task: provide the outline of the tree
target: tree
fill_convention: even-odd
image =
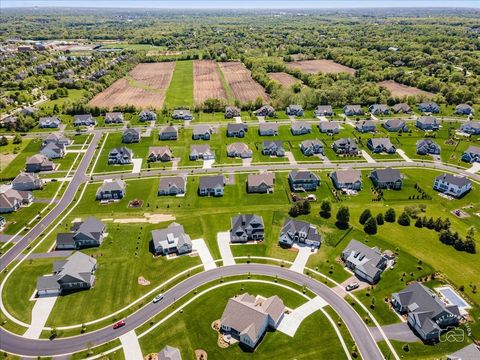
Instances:
[[[8,145],[8,140],[5,136],[1,136],[3,137],[0,137],[0,146],[4,146]]]
[[[475,254],[476,252],[476,244],[474,239],[470,238],[467,237],[467,238],[463,244],[463,250],[468,253]]]
[[[386,222],[390,222],[391,223],[395,222],[396,217],[395,210],[393,208],[389,208],[386,212],[384,218]]]
[[[320,207],[320,213],[319,211],[320,216],[326,219],[330,218],[331,216],[331,203],[327,200],[323,200]]]
[[[367,220],[371,218],[372,216],[370,209],[365,209],[360,216],[359,220],[360,224],[364,225],[367,221]]]
[[[338,211],[336,215],[336,223],[337,227],[341,229],[345,229],[349,227],[349,218],[350,220],[349,208],[345,206],[341,206]]]
[[[421,218],[417,218],[416,222],[415,223],[415,227],[420,228],[424,227],[423,226],[423,222]]]
[[[406,212],[402,212],[398,219],[398,224],[399,224],[403,226],[409,226],[410,224],[410,218]]]
[[[377,224],[376,220],[372,217],[370,217],[366,222],[364,226],[364,231],[368,234],[372,235],[377,233]]]
[[[17,133],[17,135],[16,133],[12,142],[14,144],[18,144],[22,143],[22,136],[21,138],[20,134]]]
[[[377,226],[378,225],[383,225],[384,223],[384,217],[382,213],[379,213],[376,217]]]

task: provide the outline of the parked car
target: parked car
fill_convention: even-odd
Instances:
[[[113,325],[113,329],[117,329],[122,327],[126,325],[126,324],[125,320],[121,320],[117,322]]]
[[[159,294],[153,299],[153,303],[156,303],[162,300],[164,296],[162,295],[164,294]]]
[[[346,287],[346,291],[351,291],[355,289],[359,288],[359,284],[356,282],[355,282],[348,284]]]

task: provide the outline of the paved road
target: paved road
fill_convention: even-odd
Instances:
[[[74,175],[61,199],[53,209],[49,212],[24,236],[5,254],[0,259],[0,271],[3,271],[10,263],[16,259],[19,254],[34,240],[50,225],[51,225],[72,202],[81,184],[83,184],[87,179],[85,174],[91,161],[94,156],[97,145],[101,137],[101,133],[95,133],[93,138]]]
[[[0,327],[0,350],[10,352],[25,356],[48,356],[65,354],[83,350],[88,347],[87,344],[96,345],[110,341],[138,327],[149,320],[153,316],[172,305],[174,301],[189,293],[203,284],[213,281],[222,277],[247,274],[247,273],[271,276],[277,276],[297,284],[305,284],[312,292],[321,297],[335,310],[345,323],[353,337],[363,358],[371,360],[384,359],[374,339],[361,318],[349,304],[326,285],[307,276],[288,269],[270,265],[258,264],[241,264],[217,268],[197,274],[180,283],[165,293],[162,301],[156,304],[150,303],[126,319],[126,326],[115,331],[110,326],[91,333],[73,337],[53,340],[38,340],[26,339],[20,336],[7,332]],[[336,336],[332,330],[332,337]],[[326,329],[318,329],[323,332]]]

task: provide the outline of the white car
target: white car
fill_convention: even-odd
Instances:
[[[355,289],[359,288],[359,284],[356,282],[355,282],[348,284],[346,287],[346,291],[351,291]]]
[[[162,300],[164,296],[162,295],[164,294],[160,294],[158,295],[153,299],[153,303],[156,303]]]

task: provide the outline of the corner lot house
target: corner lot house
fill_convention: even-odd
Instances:
[[[105,114],[105,124],[120,124],[124,122],[124,116],[122,112],[109,112]]]
[[[385,122],[384,122],[382,126],[388,131],[391,132],[407,132],[408,130],[408,126],[404,120],[398,119],[390,119]]]
[[[159,133],[159,140],[177,140],[178,138],[178,131],[176,127],[172,126],[166,126],[161,129]]]
[[[121,165],[130,164],[132,161],[133,156],[133,152],[128,148],[124,147],[113,148],[109,153],[108,158],[108,164],[111,165]]]
[[[370,138],[367,142],[367,146],[371,151],[375,153],[379,153],[384,152],[388,154],[392,154],[396,153],[396,149],[393,145],[390,140],[390,138]]]
[[[264,239],[264,227],[263,218],[260,216],[252,214],[242,214],[232,218],[231,223],[230,235],[230,239],[232,243],[244,243],[248,241],[255,241]]]
[[[193,127],[192,134],[192,139],[195,140],[210,140],[212,132],[211,126],[207,125],[197,125]]]
[[[413,282],[400,292],[392,294],[392,304],[396,311],[402,314],[407,314],[408,318],[408,323],[421,340],[425,342],[437,342],[443,330],[449,327],[458,325],[460,314],[457,305],[447,305],[443,302],[429,289],[423,285],[417,282]]]
[[[158,190],[158,195],[176,195],[185,194],[186,190],[186,179],[181,176],[175,176],[171,177],[164,177],[160,178]]]
[[[75,115],[73,125],[76,126],[91,126],[96,125],[96,119],[90,114],[85,114],[81,115]]]
[[[64,157],[65,155],[65,147],[64,145],[59,143],[49,142],[50,143],[46,143],[42,144],[40,151],[40,154],[45,156],[49,159],[59,159]]]
[[[165,146],[160,146],[162,147],[149,147],[148,154],[148,161],[151,162],[156,162],[158,161],[163,162],[167,162],[172,160],[173,156],[171,151],[169,147]]]
[[[303,116],[304,111],[301,105],[289,105],[286,109],[286,114],[289,116]]]
[[[317,117],[326,116],[333,116],[333,110],[331,105],[318,105],[315,110],[313,114]]]
[[[232,106],[228,106],[225,108],[225,112],[224,117],[228,119],[229,118],[239,117],[241,116],[241,112],[239,108]]]
[[[210,145],[191,145],[190,150],[189,159],[192,160],[200,160],[198,159],[207,160],[211,160],[215,159],[215,155],[210,148]]]
[[[186,120],[184,121],[192,120],[193,118],[193,116],[189,110],[179,109],[175,110],[174,110],[172,114],[172,118],[176,120]]]
[[[20,172],[15,178],[12,182],[12,189],[19,191],[27,191],[36,190],[42,188],[42,181],[37,174],[34,173]]]
[[[387,259],[385,258],[377,247],[371,248],[360,242],[354,239],[352,239],[342,253],[341,257],[347,267],[353,271],[354,271],[355,275],[371,284],[376,283],[380,278],[387,265]]]
[[[311,156],[315,154],[320,154],[324,155],[324,150],[323,145],[321,141],[317,139],[312,139],[314,140],[305,140],[301,143],[300,147],[303,154],[307,156]]]
[[[369,112],[374,115],[388,115],[390,112],[389,108],[387,105],[383,104],[374,104],[370,106],[369,107]]]
[[[275,112],[274,108],[268,105],[264,105],[266,106],[263,106],[254,112],[254,113],[256,116],[267,117],[273,117],[275,116]]]
[[[429,154],[436,155],[440,154],[441,150],[440,146],[434,141],[432,139],[428,138],[429,139],[422,139],[417,141],[416,146],[416,153],[420,155],[425,155]]]
[[[106,226],[95,217],[88,217],[85,221],[75,224],[72,228],[73,233],[58,233],[56,241],[56,249],[61,250],[79,249],[83,248],[100,246],[105,236]]]
[[[125,130],[122,135],[122,143],[136,143],[140,141],[140,132],[135,129],[131,128]]]
[[[21,206],[29,205],[34,200],[33,194],[29,191],[18,191],[13,189],[9,189],[4,192],[0,194],[0,213],[9,213],[17,211]]]
[[[468,104],[460,104],[456,106],[455,113],[461,115],[469,115],[474,113],[474,111],[472,107]]]
[[[227,137],[236,137],[243,138],[248,130],[248,125],[243,123],[229,123],[227,126]]]
[[[433,102],[423,102],[425,103],[420,103],[418,106],[420,111],[426,113],[438,113],[440,112],[440,108],[439,105]]]
[[[398,103],[400,104],[396,104],[391,108],[392,110],[392,112],[399,114],[399,113],[410,114],[412,111],[411,107],[408,104],[404,103]]]
[[[335,152],[336,153],[342,155],[354,155],[354,156],[359,154],[359,149],[357,144],[355,140],[350,138],[342,138],[338,140],[337,140],[332,143],[332,148]]]
[[[301,121],[297,121],[292,123],[290,128],[292,135],[300,135],[309,134],[311,131],[311,125],[305,122]]]
[[[461,131],[462,131],[469,134],[476,135],[480,134],[480,122],[478,121],[467,121],[461,125]]]
[[[258,174],[249,174],[247,177],[247,193],[270,193],[274,191],[275,174],[266,172]]]
[[[403,180],[402,182],[402,177],[399,170],[391,168],[384,169],[376,169],[370,173],[370,177],[375,187],[382,189],[387,189],[400,190],[402,186]]]
[[[185,233],[183,226],[177,223],[173,222],[165,229],[157,230],[153,230],[152,233],[153,248],[155,255],[165,255],[173,253],[177,253],[178,255],[190,252],[192,251],[192,243],[191,239],[189,235]]]
[[[42,128],[58,128],[60,125],[61,124],[61,120],[57,117],[55,116],[51,116],[53,117],[41,117],[39,120],[39,127]]]
[[[230,157],[249,158],[251,158],[253,154],[253,151],[249,148],[247,144],[240,142],[236,142],[229,144],[227,147],[227,155]]]
[[[471,190],[472,182],[468,178],[445,173],[436,177],[434,182],[433,189],[445,194],[458,198],[462,197],[466,193]]]
[[[291,171],[289,174],[288,179],[291,190],[296,192],[311,191],[316,191],[317,187],[320,186],[320,178],[315,174],[309,171]]]
[[[279,127],[278,123],[260,123],[259,126],[259,135],[262,136],[277,136],[278,134]]]
[[[151,121],[155,121],[157,118],[157,116],[155,112],[147,110],[144,110],[140,112],[139,116],[139,120],[142,122]]]
[[[95,272],[97,268],[97,260],[80,252],[75,252],[65,260],[57,261],[53,263],[53,275],[42,276],[37,279],[37,284],[36,288],[38,297],[53,296],[57,296],[65,292],[69,292],[74,291],[90,289],[94,285],[95,279]]]
[[[346,189],[359,191],[362,187],[362,182],[361,173],[359,170],[349,169],[344,170],[339,170],[332,172],[330,176],[332,180],[334,187],[339,190]]]
[[[168,345],[166,345],[157,355],[157,360],[182,360],[181,354],[179,349]]]
[[[124,197],[126,192],[126,182],[121,179],[116,179],[112,180],[105,180],[101,187],[97,190],[96,197],[97,200],[103,200],[120,199]]]
[[[220,320],[222,331],[229,334],[236,339],[242,344],[253,349],[269,328],[275,329],[283,318],[285,310],[284,302],[277,296],[273,296],[266,299],[259,299],[247,293],[230,298]]]
[[[286,219],[280,233],[279,241],[280,245],[288,247],[292,246],[294,242],[300,243],[319,248],[321,244],[322,240],[322,236],[318,233],[316,228],[314,225],[307,222],[291,219]]]
[[[418,118],[416,122],[416,126],[420,129],[425,130],[438,130],[440,126],[438,119],[432,116],[423,116]]]
[[[346,105],[343,109],[344,114],[347,116],[352,116],[363,115],[364,113],[360,105]]]
[[[480,147],[473,146],[469,146],[462,156],[462,161],[468,162],[469,163],[480,162]]]
[[[285,156],[285,150],[283,147],[283,142],[281,141],[263,141],[262,144],[262,155],[273,156],[281,157]]]
[[[340,129],[339,123],[334,121],[329,122],[325,121],[321,121],[319,125],[319,128],[322,133],[326,133],[332,135],[330,134],[335,134],[339,133]]]
[[[26,171],[29,172],[54,171],[54,163],[50,160],[44,155],[40,154],[37,154],[33,156],[26,159]]]
[[[200,177],[199,181],[199,185],[198,192],[200,196],[223,196],[225,183],[226,183],[224,175],[215,175],[213,176],[204,176]]]
[[[376,127],[375,123],[371,120],[364,120],[357,122],[355,128],[358,132],[365,133],[370,132],[374,132],[376,131]]]

